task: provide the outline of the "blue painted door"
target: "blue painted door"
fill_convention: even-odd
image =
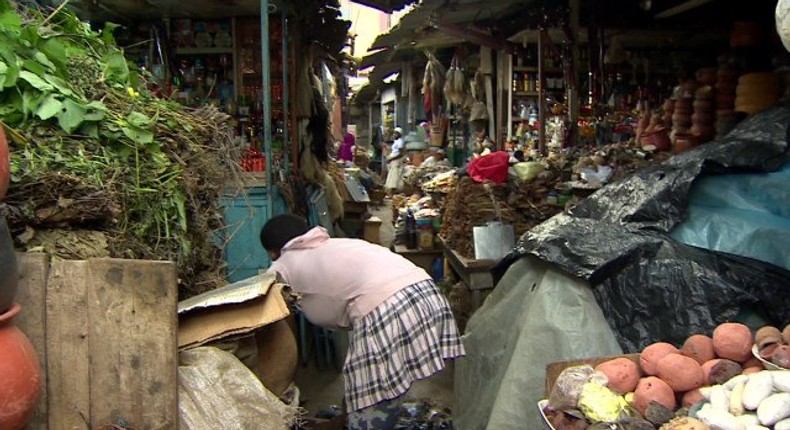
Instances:
[[[227,282],[235,282],[258,274],[260,270],[268,268],[271,262],[267,254],[260,243],[259,235],[261,229],[268,219],[267,214],[268,201],[266,188],[261,187],[247,188],[246,199],[244,195],[222,199],[221,203],[224,207],[224,213],[226,228],[222,236],[224,240],[227,268]],[[274,199],[274,214],[285,213],[285,204],[280,195],[275,190]]]

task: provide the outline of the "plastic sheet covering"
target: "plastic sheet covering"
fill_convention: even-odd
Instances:
[[[568,275],[549,264],[528,256],[513,263],[480,309],[475,312],[469,322],[464,340],[467,356],[456,360],[454,425],[457,430],[508,429],[530,429],[543,428],[536,402],[546,397],[545,368],[549,363],[580,358],[608,356],[623,353],[595,300],[592,290],[586,282]]]
[[[790,0],[779,0],[776,7],[775,16],[777,32],[779,35],[786,49],[790,52]]]
[[[786,163],[779,171],[768,173],[708,176],[699,179],[691,189],[688,217],[672,231],[672,238],[686,244],[747,257],[774,264],[790,270],[790,185],[790,163]]]
[[[179,381],[179,397],[180,429],[186,430],[226,429],[251,430],[265,429],[270,430],[289,429],[298,416],[298,407],[287,405],[266,389],[254,374],[232,354],[214,347],[198,347],[180,352],[178,373]]]
[[[516,249],[506,260],[513,261],[524,255],[533,255],[587,281],[594,286],[595,297],[625,352],[636,352],[651,342],[662,340],[680,345],[687,336],[696,333],[711,333],[716,324],[733,318],[745,309],[756,308],[764,312],[768,321],[781,325],[790,319],[790,271],[752,259],[688,246],[671,238],[670,231],[685,219],[689,193],[693,183],[700,175],[766,172],[778,170],[788,159],[788,125],[790,121],[790,107],[782,105],[748,118],[723,138],[678,155],[664,163],[644,169],[620,181],[606,186],[583,201],[568,214],[561,214],[525,233]]]

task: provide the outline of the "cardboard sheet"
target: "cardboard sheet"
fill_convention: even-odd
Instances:
[[[246,334],[286,317],[290,312],[281,292],[283,285],[275,283],[275,274],[267,272],[203,294],[183,301],[179,305],[178,348],[183,349],[198,346],[224,338]]]

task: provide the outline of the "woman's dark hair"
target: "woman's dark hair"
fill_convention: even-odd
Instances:
[[[306,233],[310,229],[307,221],[302,217],[291,214],[284,214],[275,216],[268,220],[262,228],[260,234],[260,240],[264,250],[280,252],[283,247],[291,240]]]

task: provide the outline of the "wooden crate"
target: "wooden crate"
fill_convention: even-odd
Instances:
[[[17,301],[22,305],[22,313],[13,321],[27,334],[37,351],[42,369],[42,391],[38,407],[26,430],[56,430],[93,429],[122,419],[130,426],[140,429],[178,429],[177,370],[177,287],[175,267],[171,262],[111,259],[94,259],[83,261],[51,261],[46,254],[18,254],[20,285]]]
[[[623,357],[631,359],[639,366],[639,353],[632,353],[634,354],[629,354],[613,356],[582,359],[557,362],[551,363],[546,366],[546,397],[548,397],[558,377],[562,371],[569,367],[588,364],[587,365],[594,367],[599,364],[615,358]]]

